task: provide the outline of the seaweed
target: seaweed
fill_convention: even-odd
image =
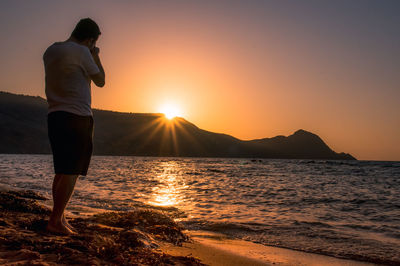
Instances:
[[[128,212],[112,212],[100,213],[87,218],[77,218],[69,219],[78,234],[67,236],[52,235],[45,231],[50,210],[36,201],[46,199],[34,191],[7,191],[0,193],[0,264],[37,265],[75,264],[82,265],[204,265],[197,258],[180,256],[172,256],[161,251],[157,241],[165,241],[178,245],[190,239],[182,232],[183,228],[177,224],[172,218],[162,211],[143,208],[136,208]]]

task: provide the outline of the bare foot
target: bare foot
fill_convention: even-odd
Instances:
[[[47,231],[51,233],[65,235],[71,235],[76,233],[74,232],[63,224],[63,223],[54,224],[49,222],[46,228]]]
[[[75,228],[71,225],[69,224],[64,215],[62,217],[62,223],[69,229],[74,233],[76,233],[75,229],[74,231]]]

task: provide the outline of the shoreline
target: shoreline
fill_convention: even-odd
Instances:
[[[114,260],[135,262],[137,255],[142,261],[143,265],[150,265],[154,262],[172,261],[176,265],[187,263],[183,265],[209,265],[213,266],[234,265],[281,265],[285,266],[294,265],[326,265],[330,266],[343,265],[365,266],[378,265],[373,263],[335,257],[258,244],[250,241],[235,239],[221,233],[199,230],[188,230],[164,213],[150,208],[136,208],[128,212],[115,212],[111,211],[91,213],[81,212],[77,215],[67,210],[66,214],[71,223],[83,237],[65,236],[54,236],[47,234],[44,230],[49,212],[49,200],[38,193],[30,190],[14,190],[0,185],[0,263],[22,263],[22,265],[37,262],[55,265],[61,263],[60,259],[68,259],[71,254],[76,257],[69,262],[89,263],[95,262],[101,265],[105,263],[119,264]],[[44,248],[44,243],[55,245],[54,249]],[[61,243],[67,244],[70,240],[74,244],[66,249]],[[97,242],[93,252],[92,244],[93,239]],[[102,248],[116,256],[101,252]],[[91,251],[88,255],[84,251]],[[117,247],[123,248],[123,252]]]
[[[222,234],[208,231],[194,230],[186,230],[184,231],[193,241],[183,243],[182,247],[171,245],[167,243],[160,245],[160,249],[164,252],[176,256],[191,256],[208,265],[214,266],[247,265],[257,266],[266,265],[278,265],[287,266],[291,265],[330,266],[367,266],[378,265],[372,263],[333,257],[314,253],[310,253],[283,248],[268,246],[238,239],[232,239]]]
[[[250,241],[237,238],[233,238],[225,234],[217,232],[202,230],[185,229],[181,232],[188,236],[190,240],[187,242],[183,242],[181,247],[170,243],[161,241],[156,241],[159,246],[157,250],[173,256],[193,257],[199,260],[206,265],[225,266],[238,265],[251,265],[255,266],[268,265],[280,265],[284,266],[295,265],[307,265],[318,266],[322,265],[331,266],[364,266],[383,265],[365,261],[361,261],[352,259],[342,258],[316,253],[301,251],[283,247],[278,247],[261,244]],[[105,213],[112,213],[112,210],[102,210],[85,207],[78,212],[66,210],[70,218],[87,218],[96,214]],[[48,201],[46,206],[51,207]]]

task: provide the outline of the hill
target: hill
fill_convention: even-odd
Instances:
[[[166,119],[163,114],[149,113],[125,113],[94,109],[93,113],[95,122],[94,145],[94,154],[101,155],[168,156],[201,157],[233,157],[256,158],[319,159],[351,160],[356,159],[349,154],[335,152],[328,147],[321,138],[314,134],[300,129],[288,137],[282,136],[246,141],[238,139],[229,135],[211,132],[199,128],[183,118],[178,117],[170,121]],[[0,153],[18,153],[41,154],[51,153],[50,147],[47,136],[47,126],[46,122],[47,110],[47,103],[45,99],[38,97],[19,95],[4,92],[0,92]]]

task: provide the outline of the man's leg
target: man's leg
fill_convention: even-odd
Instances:
[[[54,178],[53,184],[52,187],[52,192],[53,198],[56,193],[55,191],[58,183],[61,178],[64,175],[56,174]],[[71,230],[73,231],[74,229],[68,222],[65,217],[65,214],[63,213],[61,220],[63,224]],[[54,197],[53,200],[54,202]]]
[[[74,232],[70,229],[62,222],[65,208],[73,192],[76,182],[78,175],[74,175],[56,174],[54,178],[52,192],[53,190],[53,210],[51,215],[49,221],[47,228],[50,231],[59,233],[70,234]]]

